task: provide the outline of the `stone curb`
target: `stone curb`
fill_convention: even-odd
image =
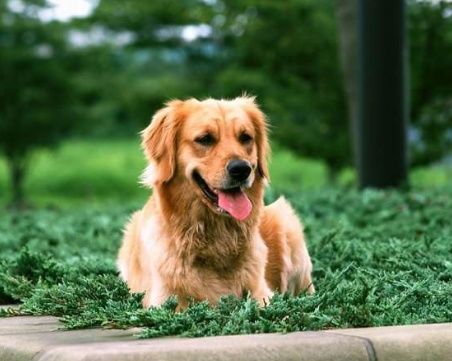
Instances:
[[[154,360],[231,360],[235,361],[248,360],[264,361],[271,360],[328,361],[443,361],[452,360],[452,323],[440,324],[353,329],[343,329],[314,332],[299,332],[287,334],[269,334],[213,337],[191,339],[187,338],[167,338],[140,340],[134,336],[138,330],[103,330],[99,329],[68,331],[59,330],[60,324],[55,317],[12,317],[0,319],[0,361],[108,361],[131,360],[135,361]]]

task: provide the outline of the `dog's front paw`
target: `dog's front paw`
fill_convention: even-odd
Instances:
[[[253,297],[256,300],[260,307],[265,307],[269,305],[270,303],[270,301],[274,294],[272,291],[268,290],[264,291],[257,294],[254,294]]]

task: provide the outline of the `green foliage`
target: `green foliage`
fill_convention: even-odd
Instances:
[[[39,18],[38,12],[47,7],[46,1],[25,1],[20,1],[22,11],[13,11],[6,1],[2,1],[0,23],[0,70],[1,74],[0,91],[0,153],[6,156],[10,169],[14,203],[21,203],[23,199],[22,185],[26,172],[30,153],[38,147],[54,145],[77,125],[74,114],[74,91],[68,72],[70,68],[71,60],[66,43],[64,26],[57,23],[44,24]]]
[[[234,97],[245,91],[255,94],[273,124],[273,140],[298,154],[325,162],[332,175],[350,163],[351,157],[345,101],[338,58],[337,34],[334,3],[326,0],[291,0],[280,2],[248,0],[214,1],[193,0],[177,2],[137,0],[101,0],[91,16],[64,23],[55,21],[45,22],[39,17],[39,11],[49,6],[45,0],[23,0],[14,6],[23,10],[13,10],[12,2],[1,0],[0,5],[0,74],[0,152],[7,157],[11,181],[15,188],[15,199],[23,197],[21,185],[33,160],[28,155],[37,148],[55,145],[66,135],[75,131],[79,136],[120,135],[134,135],[148,123],[152,113],[170,98],[205,97]],[[452,6],[449,2],[410,1],[408,22],[410,39],[412,147],[411,159],[415,165],[430,163],[450,154],[451,140],[451,91],[452,17],[448,16]],[[203,30],[198,37],[188,38],[187,33],[194,29]],[[90,185],[84,184],[82,194],[91,194]],[[31,180],[26,187],[27,192],[33,189]],[[49,184],[49,194],[52,187],[65,187]],[[6,180],[0,179],[0,188]],[[79,43],[72,41],[79,36]]]
[[[418,117],[415,122],[416,129],[418,130],[414,135],[419,138],[417,141],[412,141],[410,145],[412,160],[411,164],[418,165],[430,164],[433,161],[440,159],[449,154],[452,148],[452,96],[447,97],[437,97],[423,107]]]
[[[216,36],[222,40],[230,50],[232,63],[219,73],[217,96],[232,96],[244,90],[257,94],[274,126],[274,139],[296,153],[305,156],[324,160],[330,168],[336,171],[341,167],[350,162],[350,149],[344,91],[342,87],[334,10],[334,3],[330,1],[294,0],[279,2],[248,0],[217,2],[216,12],[225,16],[225,21],[220,25],[212,24]],[[328,142],[319,143],[318,139],[328,139]]]
[[[170,299],[163,307],[144,310],[139,306],[142,295],[129,294],[126,285],[117,277],[114,260],[120,241],[122,228],[132,209],[124,206],[100,210],[86,208],[75,211],[32,211],[19,214],[3,214],[0,218],[0,245],[2,252],[0,267],[0,300],[5,301],[5,297],[22,302],[20,310],[3,310],[0,316],[10,316],[20,314],[48,314],[60,317],[68,329],[102,326],[112,328],[143,327],[140,337],[155,337],[172,335],[199,336],[328,329],[333,328],[444,322],[452,322],[452,246],[451,242],[452,194],[451,189],[441,189],[434,191],[414,191],[406,193],[391,191],[349,191],[325,190],[302,195],[295,193],[288,196],[304,220],[314,267],[314,280],[317,291],[313,296],[302,295],[295,297],[277,294],[266,308],[260,308],[249,297],[241,300],[230,297],[224,297],[215,308],[203,303],[194,303],[185,312],[175,313],[176,300]]]
[[[167,99],[177,97],[234,97],[245,91],[256,95],[274,125],[274,139],[296,153],[325,161],[332,173],[337,173],[343,167],[351,164],[351,150],[345,98],[340,70],[337,28],[334,1],[290,0],[282,2],[248,0],[236,1],[205,1],[193,0],[169,4],[159,1],[132,0],[124,4],[118,1],[105,0],[100,2],[92,17],[84,21],[84,26],[103,25],[115,34],[126,32],[131,35],[128,45],[111,52],[110,61],[93,69],[93,74],[97,79],[100,69],[104,83],[110,86],[98,89],[99,101],[94,104],[98,121],[108,119],[111,127],[125,133],[143,128],[150,116]],[[434,4],[430,1],[409,1],[408,18],[410,43],[411,105],[411,118],[415,135],[412,140],[412,160],[414,165],[424,165],[440,159],[450,152],[450,134],[452,123],[450,113],[451,81],[450,76],[452,36],[451,17],[447,15],[452,5],[444,1]],[[185,26],[203,26],[207,31],[193,40],[183,39]],[[103,54],[108,59],[109,49]],[[124,123],[132,125],[127,128]]]
[[[409,24],[411,71],[411,122],[415,132],[411,144],[411,162],[415,165],[429,164],[450,154],[452,147],[452,75],[450,71],[452,60],[452,18],[450,14],[452,10],[452,3],[443,0],[433,3],[429,1],[409,1]]]
[[[125,5],[117,1],[101,1],[91,18],[85,21],[86,25],[93,24],[106,26],[115,35],[127,30],[132,36],[129,45],[121,49],[122,62],[111,63],[102,70],[111,78],[107,82],[113,86],[100,91],[101,101],[110,104],[103,109],[117,109],[107,116],[113,117],[117,123],[126,121],[139,129],[145,125],[151,113],[161,106],[164,101],[173,97],[235,97],[245,91],[258,95],[258,99],[276,126],[274,136],[276,140],[292,150],[309,157],[323,158],[329,166],[336,170],[341,166],[348,163],[350,157],[344,96],[341,84],[333,4],[327,1],[293,0],[282,3],[260,2],[255,0],[206,2],[197,0],[169,4],[159,1],[148,2],[139,0],[132,0]],[[190,42],[182,37],[186,25],[203,26],[209,30],[202,36]],[[318,138],[330,139],[328,143],[319,144]]]

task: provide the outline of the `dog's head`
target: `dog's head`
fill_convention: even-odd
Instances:
[[[256,193],[256,187],[262,188],[263,183],[268,179],[267,158],[269,149],[267,137],[267,129],[265,117],[251,97],[241,97],[230,101],[209,99],[202,101],[192,99],[185,101],[172,101],[155,114],[150,125],[142,133],[143,140],[142,144],[150,165],[144,175],[144,183],[153,186],[169,185],[173,182],[183,182],[190,187],[190,192],[197,197],[215,213],[231,216],[238,220],[245,220],[252,211],[253,204],[250,200]]]

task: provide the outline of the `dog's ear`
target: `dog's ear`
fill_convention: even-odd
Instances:
[[[150,163],[148,167],[145,171],[142,177],[142,182],[147,185],[151,186],[155,184],[161,184],[170,181],[174,176],[176,169],[177,138],[179,129],[183,116],[181,110],[184,101],[175,100],[167,103],[165,108],[161,109],[154,115],[150,124],[147,128],[142,131],[142,147],[146,156]]]
[[[256,133],[256,142],[258,154],[258,172],[265,180],[269,181],[268,160],[270,153],[270,147],[267,134],[268,132],[268,124],[265,116],[258,106],[255,101],[255,97],[243,96],[239,98],[246,112],[252,121],[254,125]]]

